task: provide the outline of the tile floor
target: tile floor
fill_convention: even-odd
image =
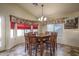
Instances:
[[[64,45],[59,44],[57,45],[57,49],[55,55],[56,56],[79,56],[79,49],[77,48],[71,47]],[[26,54],[24,49],[24,47],[25,49],[24,44],[19,44],[21,45],[18,45],[15,47],[9,50],[2,52],[0,52],[0,56],[29,56],[27,51]],[[44,50],[44,54],[42,55],[47,56],[49,56],[50,55],[48,50],[48,52],[46,52]],[[39,56],[39,52],[37,55]],[[33,51],[33,53],[34,53],[34,52]]]

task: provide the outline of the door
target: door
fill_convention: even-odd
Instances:
[[[54,24],[54,31],[57,32],[57,36],[58,40],[57,40],[59,44],[63,38],[63,33],[64,25],[62,24]]]
[[[5,20],[3,16],[0,16],[0,51],[5,50]]]

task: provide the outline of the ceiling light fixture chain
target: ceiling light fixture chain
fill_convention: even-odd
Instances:
[[[44,4],[41,4],[42,14],[42,16],[37,20],[42,21],[47,21],[47,17],[44,16]]]
[[[43,15],[43,7],[44,5],[43,4],[41,5],[42,9],[42,17]]]

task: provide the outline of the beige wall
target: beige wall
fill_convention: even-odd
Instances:
[[[79,47],[79,29],[72,29],[68,30],[70,29],[65,29],[64,31],[64,35],[61,43],[64,44],[74,46]]]
[[[14,39],[11,39],[10,36],[10,23],[9,18],[10,20],[9,15],[13,15],[19,17],[30,20],[36,20],[36,18],[28,12],[26,11],[22,8],[16,4],[0,4],[0,16],[3,16],[5,19],[5,23],[6,21],[5,26],[6,27],[4,31],[6,30],[5,34],[6,34],[5,40],[6,40],[4,43],[6,42],[5,46],[6,44],[5,48],[8,49],[19,43],[25,42],[24,41],[24,37],[16,37],[16,35]],[[16,34],[16,33],[15,32],[15,34]],[[19,38],[20,38],[20,39],[19,40]]]

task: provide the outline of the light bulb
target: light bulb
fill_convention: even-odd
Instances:
[[[38,20],[40,21],[40,17]]]
[[[43,19],[43,15],[41,18],[41,22]]]
[[[45,21],[48,19],[45,17],[44,20]]]

